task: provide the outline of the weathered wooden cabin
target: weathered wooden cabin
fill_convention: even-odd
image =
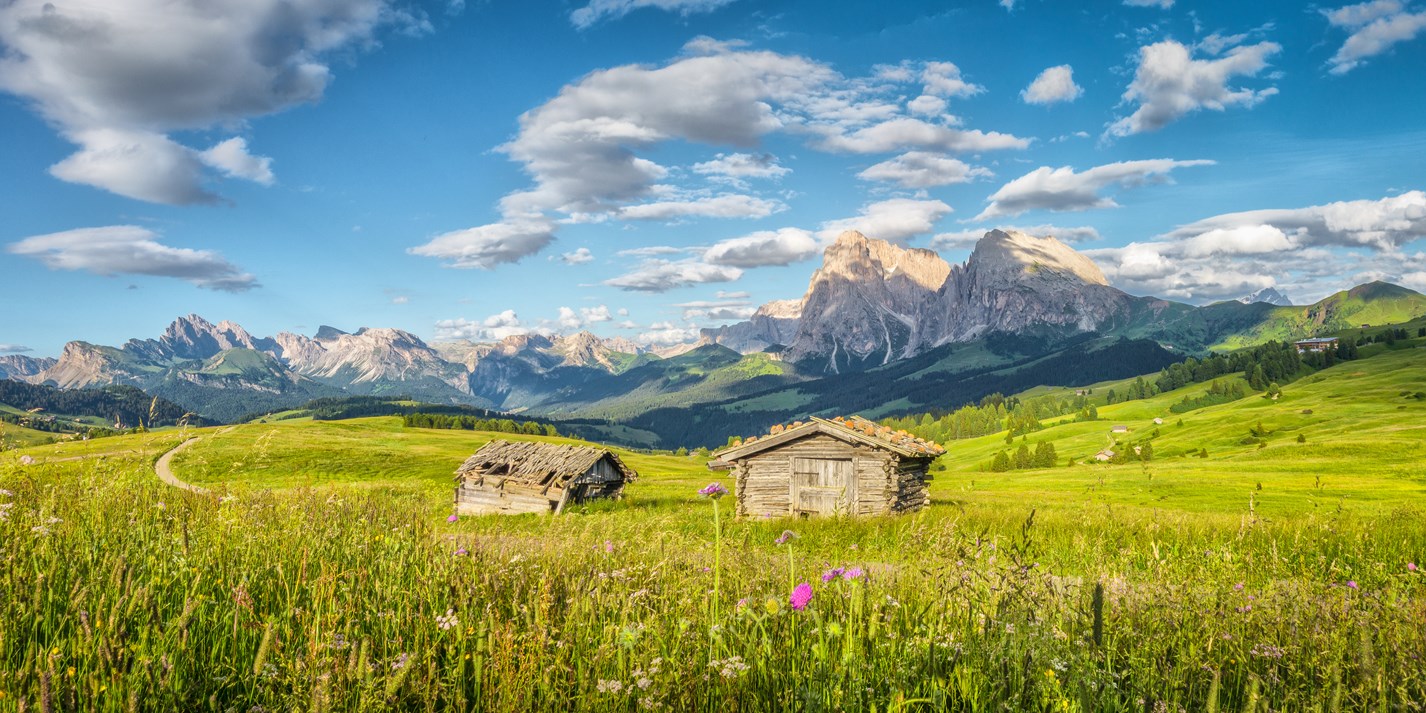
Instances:
[[[560,513],[566,506],[600,498],[619,498],[625,484],[634,480],[638,475],[609,450],[590,447],[495,440],[478,449],[456,472],[455,504],[457,512],[464,514]]]
[[[751,438],[714,454],[715,459],[732,464],[738,516],[832,515],[869,515],[899,513],[917,510],[928,503],[929,464],[946,451],[939,445],[858,417],[827,419],[814,417],[809,421],[774,427],[767,436]]]

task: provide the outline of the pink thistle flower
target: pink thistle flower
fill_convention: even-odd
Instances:
[[[615,547],[613,542],[607,539],[604,543],[604,551],[607,553],[613,553]]]
[[[464,556],[468,554],[468,552],[463,546],[455,551],[455,556]]]
[[[453,523],[458,522],[459,518],[457,514],[451,514],[447,519],[447,523]]]
[[[842,574],[842,578],[847,581],[854,581],[862,579],[866,577],[866,573],[861,567],[850,567]]]
[[[698,491],[700,495],[714,499],[716,499],[728,494],[727,490],[721,483],[713,482]]]
[[[813,596],[813,591],[810,584],[804,582],[797,585],[793,590],[789,598],[789,602],[792,609],[799,611],[804,610],[810,602]]]
[[[824,583],[828,583],[844,574],[846,570],[842,567],[837,567],[824,571],[821,578]]]
[[[1355,590],[1359,589],[1358,584],[1353,580],[1349,580],[1346,584],[1347,587]]]
[[[795,533],[789,530],[784,530],[779,537],[775,538],[775,544],[780,545],[788,544],[792,540],[798,537]]]

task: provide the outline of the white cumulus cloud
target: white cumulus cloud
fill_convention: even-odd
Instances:
[[[932,232],[936,222],[952,212],[952,208],[942,201],[895,198],[869,204],[863,207],[857,216],[823,223],[818,236],[825,240],[831,240],[844,231],[855,230],[865,235],[895,243],[901,243],[915,236]]]
[[[0,59],[0,89],[24,98],[80,150],[51,168],[51,173],[62,180],[90,185],[138,200],[170,204],[214,203],[219,198],[206,186],[214,177],[202,167],[213,166],[221,175],[271,183],[268,159],[248,155],[244,141],[226,141],[204,152],[180,145],[171,135],[178,131],[228,126],[320,99],[332,78],[327,55],[373,44],[381,27],[417,34],[431,29],[423,13],[398,9],[391,0],[213,0],[175,3],[168,0],[112,0],[78,3],[14,0],[0,4],[0,44],[8,49]]]
[[[643,262],[635,269],[625,274],[606,280],[604,284],[628,291],[663,292],[676,288],[697,284],[735,281],[742,276],[742,270],[737,267],[711,264],[694,259],[671,261],[659,259],[651,259]]]
[[[1152,159],[1120,162],[1095,167],[1079,173],[1067,166],[1057,168],[1041,167],[1007,183],[989,197],[989,205],[974,219],[978,221],[1004,216],[1015,216],[1030,210],[1075,211],[1119,206],[1112,198],[1101,195],[1101,191],[1111,186],[1133,187],[1156,181],[1167,181],[1167,174],[1175,168],[1195,166],[1212,165],[1213,161],[1193,160]]]
[[[1189,113],[1203,109],[1221,111],[1234,106],[1250,108],[1278,92],[1275,87],[1259,89],[1229,87],[1228,83],[1234,76],[1255,76],[1268,65],[1268,58],[1282,49],[1277,43],[1269,42],[1234,47],[1218,59],[1193,59],[1189,48],[1172,39],[1142,47],[1135,77],[1123,95],[1123,101],[1138,104],[1134,112],[1110,125],[1106,134],[1119,137],[1158,130]]]
[[[718,242],[704,252],[703,260],[709,264],[746,268],[789,264],[807,259],[820,253],[823,246],[810,231],[796,228],[783,228],[776,231],[760,231],[744,236]]]
[[[1043,70],[1020,95],[1025,103],[1045,105],[1061,102],[1070,102],[1078,98],[1083,92],[1082,88],[1074,82],[1072,66],[1068,65],[1060,65]]]
[[[908,188],[924,188],[968,182],[978,177],[988,177],[994,174],[986,168],[972,166],[955,158],[930,152],[912,151],[869,167],[858,174],[860,179],[890,182]]]
[[[407,250],[411,254],[442,259],[451,267],[489,269],[503,263],[515,262],[543,248],[554,239],[553,226],[549,221],[536,220],[500,222],[438,235],[427,243]]]
[[[1426,29],[1426,11],[1412,12],[1399,0],[1374,0],[1322,12],[1332,26],[1347,30],[1351,34],[1329,61],[1331,74],[1344,74],[1361,65],[1367,59],[1387,52],[1395,45],[1412,40]]]
[[[170,247],[160,242],[155,232],[138,226],[121,225],[79,229],[29,237],[6,246],[9,253],[36,259],[51,269],[81,271],[102,275],[140,275],[177,278],[206,289],[229,292],[243,292],[259,286],[255,278],[212,251]]]

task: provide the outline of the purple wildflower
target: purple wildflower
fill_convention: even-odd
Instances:
[[[1244,589],[1244,585],[1241,581],[1233,586],[1234,591],[1241,591]]]
[[[805,609],[810,602],[813,596],[813,591],[809,583],[804,582],[797,585],[793,590],[789,598],[789,603],[794,610],[800,611]]]
[[[837,578],[843,575],[846,571],[844,567],[837,567],[824,571],[821,578],[824,583],[828,583]]]
[[[1353,580],[1349,580],[1346,584],[1347,587],[1355,590],[1359,588],[1358,584]]]
[[[784,530],[779,537],[775,539],[775,544],[780,545],[788,544],[793,539],[798,537],[795,533],[789,530]],[[1414,565],[1410,565],[1411,568],[1414,568]]]
[[[464,547],[460,547],[454,552],[455,556],[464,556],[468,554],[468,551]]]
[[[855,581],[866,577],[866,573],[861,567],[850,567],[842,575],[843,579],[847,581]]]
[[[1418,567],[1414,562],[1409,562],[1407,565],[1407,570],[1413,572],[1417,571]]]
[[[453,513],[447,519],[447,523],[453,523],[457,522],[459,518],[458,515]]]
[[[613,542],[607,539],[604,543],[604,549],[606,553],[611,553],[614,551],[615,547]]]
[[[699,490],[698,493],[703,496],[711,498],[715,500],[723,496],[728,494],[727,489],[719,483],[714,482]]]

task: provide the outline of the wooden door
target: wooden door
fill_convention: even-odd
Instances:
[[[848,459],[793,458],[792,499],[794,514],[833,514],[850,512],[855,498],[853,461]]]

